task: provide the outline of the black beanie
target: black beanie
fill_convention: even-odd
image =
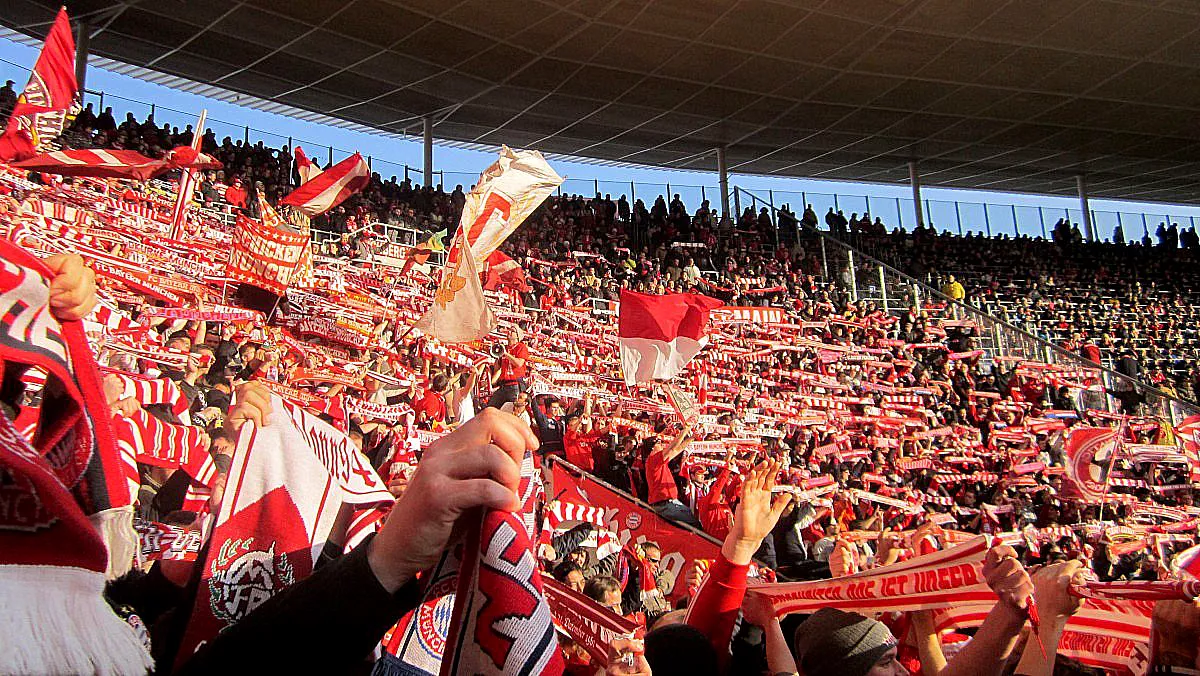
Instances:
[[[795,635],[795,649],[802,672],[807,676],[865,676],[886,652],[898,644],[886,626],[879,622],[855,613],[851,613],[832,608],[823,608],[797,627]]]
[[[716,676],[720,675],[718,655],[712,644],[703,633],[694,627],[684,624],[675,624],[657,628],[646,634],[645,641],[645,656],[654,676]]]

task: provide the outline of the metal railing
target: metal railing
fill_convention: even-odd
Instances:
[[[1055,223],[1062,218],[1082,225],[1082,212],[1077,208],[923,199],[924,223],[941,231],[959,234],[977,232],[992,236],[1023,235],[1048,238]],[[910,230],[917,224],[912,198],[860,194],[768,189],[759,191],[758,201],[773,214],[784,204],[799,216],[810,203],[822,224],[827,209],[879,218],[889,227],[904,227]],[[604,180],[593,178],[569,178],[560,189],[558,194],[611,194],[614,200],[625,194],[631,205],[639,198],[649,207],[657,196],[664,195],[668,201],[677,193],[693,213],[706,198],[714,208],[720,208],[720,189],[714,185]],[[1200,226],[1200,218],[1181,214],[1175,206],[1163,204],[1161,209],[1120,211],[1090,210],[1097,241],[1111,240],[1119,224],[1127,242],[1154,234],[1159,223],[1177,223],[1183,228]],[[311,158],[322,163],[331,163],[355,152],[324,142],[281,134],[243,124],[209,117],[208,122],[219,142],[226,137],[252,144],[262,141],[266,147],[303,146]],[[151,113],[158,124],[168,123],[181,129],[196,121],[197,112],[179,110],[102,91],[86,90],[83,102],[95,104],[97,115],[108,105],[123,109],[118,112],[118,124],[129,111],[141,122]],[[393,176],[420,186],[423,182],[423,169],[400,160],[367,155],[368,164],[386,180]],[[456,184],[467,189],[477,180],[479,174],[434,170],[433,183],[451,191]],[[23,81],[30,69],[7,60],[0,60],[0,77]],[[732,190],[730,209],[740,214],[741,208],[735,204],[736,192]],[[414,138],[414,155],[420,154],[419,141]]]
[[[1107,391],[1138,390],[1146,394],[1142,410],[1174,424],[1189,416],[1200,414],[1200,407],[1167,394],[1152,386],[1086,360],[972,305],[953,301],[938,290],[853,247],[823,231],[804,231],[796,234],[803,242],[817,242],[824,276],[844,286],[851,299],[875,302],[888,313],[901,314],[914,306],[929,302],[945,303],[953,318],[970,320],[977,326],[976,349],[983,349],[985,362],[995,363],[998,356],[1101,371],[1101,382]],[[1120,407],[1113,396],[1087,389],[1074,393],[1080,406],[1115,412]],[[768,205],[760,196],[739,188],[739,201],[757,208]]]
[[[923,223],[941,232],[962,235],[977,233],[991,237],[1020,236],[1050,238],[1056,223],[1061,220],[1083,227],[1082,211],[1076,208],[922,199]],[[773,214],[786,205],[798,218],[807,206],[811,204],[822,228],[829,209],[842,213],[846,218],[867,216],[873,222],[877,217],[890,230],[899,226],[909,231],[916,227],[917,221],[911,198],[816,192],[810,191],[756,190],[755,204],[760,208],[764,205]],[[1159,224],[1176,224],[1183,228],[1196,227],[1200,222],[1198,217],[1178,213],[1169,205],[1163,205],[1160,211],[1147,212],[1135,210],[1123,211],[1090,210],[1096,241],[1115,241],[1116,230],[1120,227],[1123,242],[1130,243],[1155,234]]]

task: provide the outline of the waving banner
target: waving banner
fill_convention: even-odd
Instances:
[[[750,585],[748,592],[765,598],[779,617],[793,613],[810,614],[826,606],[848,611],[868,612],[924,610],[969,603],[993,604],[997,597],[987,586],[982,573],[982,566],[989,547],[987,536],[979,536],[952,548],[917,557],[908,561],[838,578],[805,582]]]
[[[482,173],[476,186],[466,197],[459,228],[465,234],[477,268],[483,268],[490,255],[564,180],[547,164],[540,152],[516,150],[503,146],[497,160]],[[456,261],[460,247],[457,236],[449,256],[451,261]]]
[[[278,294],[284,293],[293,276],[308,245],[308,238],[300,234],[268,226],[240,215],[226,273],[229,278],[266,289]]]
[[[1097,502],[1103,499],[1106,491],[1107,475],[1106,469],[1111,463],[1111,454],[1117,451],[1117,432],[1108,428],[1093,428],[1077,427],[1072,429],[1066,440],[1064,450],[1067,457],[1066,464],[1067,476],[1072,486],[1083,500]]]
[[[553,458],[553,484],[556,491],[578,491],[589,504],[604,509],[603,520],[608,529],[616,533],[622,547],[631,542],[641,543],[651,541],[660,545],[663,554],[660,567],[671,572],[676,582],[673,589],[665,591],[672,599],[684,591],[683,579],[689,565],[698,560],[716,559],[721,545],[702,533],[673,523],[661,517],[649,507],[598,481],[569,464]]]
[[[10,115],[5,132],[0,138],[0,160],[7,162],[31,157],[46,147],[62,132],[79,93],[75,70],[75,45],[66,8],[62,8],[56,17],[26,86]]]

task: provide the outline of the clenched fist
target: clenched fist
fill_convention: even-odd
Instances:
[[[488,407],[457,430],[437,440],[429,447],[378,535],[371,542],[368,560],[372,570],[384,588],[393,593],[423,570],[435,564],[448,543],[457,520],[472,508],[481,507],[503,510],[519,509],[520,464],[527,450],[535,450],[539,444],[530,427],[515,416]]]

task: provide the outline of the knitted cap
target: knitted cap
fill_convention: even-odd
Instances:
[[[833,608],[823,608],[797,627],[794,644],[802,672],[807,676],[865,676],[886,652],[898,644],[886,626],[879,622],[855,613],[846,612]]]

